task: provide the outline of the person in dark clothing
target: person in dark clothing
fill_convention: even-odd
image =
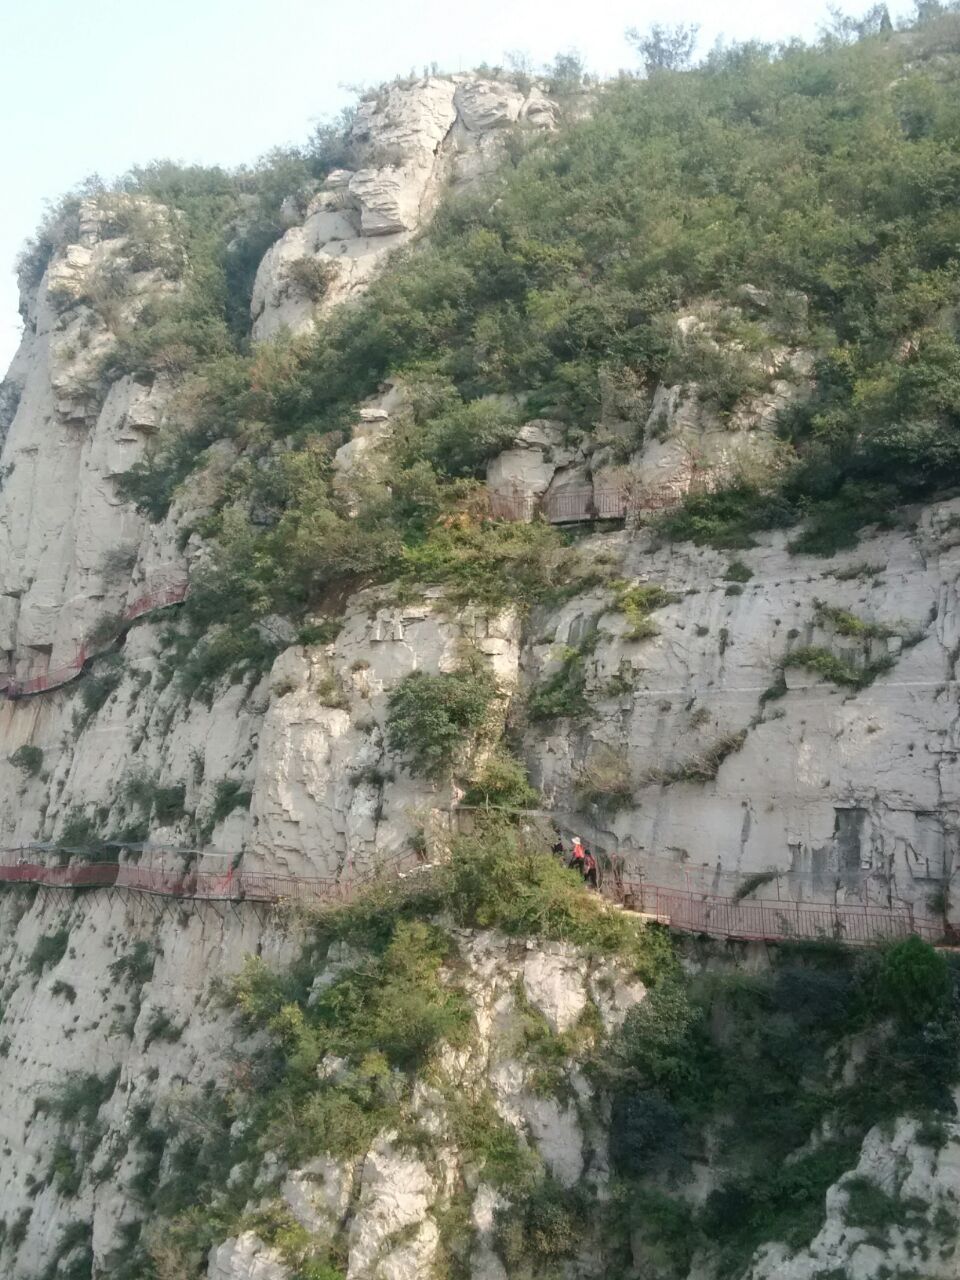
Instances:
[[[557,837],[552,846],[552,853],[563,861],[564,855],[564,849],[562,839],[558,833]]]
[[[591,851],[585,849],[582,867],[584,881],[587,886],[595,890],[598,888],[598,872],[597,863],[595,858]]]

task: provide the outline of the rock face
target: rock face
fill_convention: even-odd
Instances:
[[[916,1258],[922,1258],[922,1274],[932,1280],[948,1280],[957,1274],[957,1207],[960,1202],[960,1125],[948,1123],[932,1144],[925,1140],[916,1121],[900,1120],[891,1138],[874,1128],[865,1139],[858,1164],[826,1193],[827,1221],[810,1246],[793,1256],[782,1244],[762,1248],[750,1274],[750,1280],[810,1280],[832,1272],[856,1280],[867,1280],[900,1267],[902,1274],[916,1274]],[[885,1221],[866,1222],[856,1213],[853,1190],[874,1189],[891,1208]]]
[[[355,159],[353,168],[333,171],[310,202],[303,223],[291,228],[267,253],[257,274],[251,305],[254,339],[266,339],[286,330],[297,334],[311,328],[318,315],[364,288],[390,252],[406,243],[428,219],[446,181],[462,187],[489,172],[496,159],[503,127],[552,128],[559,109],[536,88],[524,93],[514,85],[462,76],[430,77],[414,82],[397,83],[362,101],[347,140]]]
[[[178,287],[169,270],[147,265],[133,233],[120,234],[101,202],[90,200],[80,205],[78,243],[66,245],[52,260],[37,291],[24,297],[25,335],[5,386],[9,417],[0,462],[0,665],[25,677],[72,662],[96,622],[119,612],[143,591],[147,576],[155,586],[184,578],[186,570],[171,533],[151,527],[118,496],[114,482],[142,456],[147,440],[161,426],[171,387],[163,378],[144,383],[125,377],[105,383],[99,368],[116,346],[116,330],[135,321],[144,303]],[[166,211],[142,201],[121,211],[147,221],[155,256],[146,261],[161,261]]]
[[[351,878],[401,855],[416,828],[429,828],[436,809],[449,806],[450,795],[411,776],[386,749],[385,720],[389,693],[403,677],[416,670],[436,672],[455,668],[465,639],[488,658],[502,687],[510,690],[517,681],[519,621],[511,611],[498,617],[467,608],[455,618],[438,609],[436,599],[404,607],[376,608],[374,592],[357,597],[337,641],[324,652],[290,648],[278,659],[270,678],[273,695],[260,732],[251,815],[254,828],[248,856],[264,868]]]
[[[858,550],[825,561],[789,554],[784,534],[767,535],[738,557],[689,545],[665,547],[645,528],[582,538],[580,550],[623,581],[538,610],[525,624],[511,611],[452,608],[427,590],[413,604],[365,591],[348,600],[337,640],[302,646],[286,620],[272,620],[283,647],[271,671],[190,699],[171,680],[156,619],[145,618],[125,635],[122,668],[107,660],[57,692],[0,704],[0,845],[8,862],[21,846],[91,830],[146,832],[145,868],[186,867],[220,872],[242,854],[244,869],[345,880],[388,864],[447,818],[456,795],[417,780],[385,745],[388,696],[410,671],[450,671],[465,640],[481,652],[513,707],[528,771],[559,822],[652,883],[732,892],[748,874],[771,873],[785,899],[906,906],[925,917],[954,868],[960,810],[958,499],[915,510],[908,526],[866,536]],[[94,1277],[110,1277],[139,1212],[133,1180],[145,1164],[136,1133],[206,1085],[228,1088],[239,1031],[213,998],[209,980],[230,975],[252,951],[277,964],[293,950],[296,930],[241,905],[165,912],[148,899],[0,897],[0,1141],[1,1274],[25,1280],[69,1264],[58,1243],[72,1223],[89,1222]],[[0,392],[0,676],[30,677],[72,662],[95,628],[157,586],[184,581],[204,552],[197,536],[183,540],[235,447],[214,445],[208,469],[162,523],[147,525],[116,485],[170,418],[178,388],[167,378],[107,377],[118,334],[147,302],[181,287],[168,212],[146,201],[83,202],[74,231],[25,300],[26,337]],[[352,128],[355,167],[331,174],[304,217],[263,259],[253,295],[253,337],[306,331],[325,308],[360,291],[389,254],[424,226],[443,183],[468,184],[490,171],[507,127],[552,128],[557,109],[539,90],[466,77],[430,77],[365,101]],[[493,495],[529,504],[592,501],[615,489],[669,498],[754,466],[777,467],[773,414],[808,385],[809,353],[774,341],[737,359],[746,390],[727,405],[708,384],[722,319],[707,305],[677,319],[678,367],[650,394],[607,394],[596,438],[573,441],[550,419],[527,422],[487,473]],[[560,1186],[607,1187],[606,1133],[591,1085],[572,1060],[564,1093],[545,1094],[522,1046],[531,1019],[551,1036],[572,1036],[587,1017],[612,1033],[647,992],[634,974],[563,947],[463,931],[457,942],[479,1038],[444,1062],[446,1085],[488,1090],[495,1110]],[[507,1280],[496,1244],[496,1213],[506,1203],[455,1148],[441,1091],[419,1082],[417,1128],[431,1136],[430,1160],[385,1130],[355,1162],[324,1155],[295,1168],[275,1158],[264,1180],[308,1233],[348,1232],[350,1280],[414,1280],[435,1265],[456,1189],[469,1191],[472,1280]],[[830,1192],[828,1222],[810,1248],[794,1257],[773,1245],[756,1260],[753,1279],[813,1280],[836,1269],[865,1279],[902,1262],[942,1225],[959,1193],[954,1144],[935,1152],[906,1121],[891,1138],[872,1133],[857,1168]],[[358,410],[358,428],[333,461],[337,487],[349,502],[388,435],[403,394],[393,386]],[[218,1244],[207,1259],[210,1280],[286,1280],[294,1271],[271,1243],[246,1230]],[[853,1176],[924,1204],[882,1246],[848,1219]],[[570,659],[580,663],[590,714],[533,725],[521,714],[527,693]],[[55,1106],[77,1071],[96,1083],[94,1124],[70,1127]],[[801,650],[823,651],[873,680],[843,687],[790,660]],[[642,636],[623,612],[622,583],[663,589]],[[357,959],[343,946],[318,967],[316,989]],[[945,1247],[933,1242],[924,1274],[955,1275]],[[765,316],[771,299],[747,290],[740,310]],[[42,753],[36,771],[10,759],[23,746]],[[872,628],[867,641],[837,623],[846,614]],[[571,1265],[570,1280],[600,1271],[590,1259]]]
[[[597,712],[589,721],[527,731],[526,756],[548,807],[560,811],[600,848],[625,855],[651,882],[731,892],[742,874],[777,869],[787,897],[861,903],[911,902],[922,914],[934,888],[950,875],[960,782],[955,745],[958,725],[954,696],[958,615],[952,501],[923,511],[912,533],[881,534],[828,562],[787,553],[784,534],[765,535],[757,549],[739,554],[738,583],[731,582],[730,554],[685,546],[658,547],[651,535],[611,535],[598,544],[623,564],[627,580],[663,587],[669,600],[651,616],[658,634],[631,640],[629,623],[603,592],[571,602],[539,624],[539,642],[523,648],[522,669],[531,686],[553,668],[558,645],[576,646],[595,631],[597,642],[585,656],[586,692]],[[881,624],[890,634],[882,643],[884,667],[866,688],[838,686],[805,667],[782,667],[797,648],[824,650],[862,669],[865,643],[842,635],[829,609]],[[573,794],[586,769],[605,754],[627,762],[631,797],[613,816],[582,809]]]

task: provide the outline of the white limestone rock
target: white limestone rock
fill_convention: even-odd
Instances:
[[[513,86],[501,82],[470,79],[457,86],[454,97],[454,104],[460,121],[466,130],[479,133],[514,123],[518,120],[525,101],[524,94]]]
[[[281,1186],[280,1194],[293,1216],[309,1233],[332,1232],[341,1226],[350,1204],[354,1173],[352,1166],[329,1156],[319,1156],[301,1168],[289,1173]]]
[[[759,1249],[750,1272],[750,1280],[812,1280],[834,1271],[857,1280],[871,1280],[881,1273],[916,1274],[916,1260],[922,1257],[922,1274],[930,1280],[954,1280],[958,1272],[957,1208],[960,1203],[960,1125],[952,1121],[945,1124],[946,1144],[938,1150],[917,1141],[919,1122],[901,1117],[891,1138],[875,1127],[865,1138],[857,1167],[827,1191],[826,1222],[809,1246],[794,1254],[782,1244],[768,1244]],[[903,1225],[892,1222],[882,1228],[867,1229],[847,1224],[848,1192],[844,1186],[854,1176],[874,1184],[889,1197],[912,1205]]]
[[[572,947],[558,943],[543,943],[542,948],[529,952],[523,967],[523,986],[526,997],[543,1015],[554,1032],[560,1034],[573,1027],[586,1007],[587,995],[585,987],[586,969],[582,956]]]
[[[246,1232],[237,1237],[233,1237],[211,1250],[207,1274],[210,1280],[288,1280],[293,1272],[279,1260],[279,1255],[268,1247],[252,1232]]]
[[[332,171],[308,206],[306,218],[289,228],[281,239],[268,250],[258,270],[251,299],[252,334],[258,340],[308,331],[325,312],[363,290],[395,248],[402,246],[428,221],[445,183],[463,186],[477,181],[494,167],[503,127],[520,122],[530,128],[553,128],[559,108],[534,87],[526,97],[515,85],[458,75],[453,77],[430,76],[411,82],[393,84],[362,100],[346,140],[355,157],[351,168]],[[336,265],[336,273],[319,299],[290,288],[289,265],[300,258]]]
[[[440,1238],[436,1223],[427,1215],[436,1198],[437,1189],[425,1163],[394,1148],[392,1135],[386,1134],[379,1139],[364,1159],[358,1203],[349,1228],[350,1247],[347,1280],[414,1280],[426,1273],[435,1255]],[[402,1243],[394,1243],[402,1232]]]

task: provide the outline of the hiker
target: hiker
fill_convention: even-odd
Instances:
[[[564,857],[564,850],[562,838],[559,833],[551,848],[552,853],[562,861]]]
[[[579,836],[574,836],[572,843],[572,851],[570,861],[568,865],[570,869],[576,869],[582,873],[583,869],[584,852],[584,848]]]
[[[595,890],[599,887],[597,878],[598,871],[596,859],[590,850],[584,850],[582,869],[584,881],[587,886]]]

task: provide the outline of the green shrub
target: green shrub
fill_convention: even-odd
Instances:
[[[599,814],[610,815],[632,803],[634,786],[628,761],[622,754],[611,748],[601,748],[594,751],[582,767],[575,785],[577,801],[580,806],[594,808]]]
[[[871,996],[880,1009],[891,1012],[907,1024],[923,1024],[942,1021],[949,1017],[952,1005],[953,987],[950,970],[945,956],[918,937],[913,935],[884,949],[869,973]]]
[[[616,592],[614,607],[626,616],[629,626],[624,634],[626,639],[639,640],[652,637],[658,634],[658,628],[650,616],[655,611],[677,600],[677,596],[656,585],[630,585],[625,582],[613,583]]]
[[[755,545],[752,534],[758,530],[788,527],[796,518],[793,505],[780,495],[765,493],[756,486],[748,483],[740,483],[715,492],[688,495],[679,508],[664,515],[657,521],[656,528],[672,541],[690,541],[723,549],[746,549]]]
[[[414,409],[414,426],[402,452],[402,461],[408,466],[418,460],[428,461],[439,474],[448,477],[483,477],[487,461],[512,443],[521,419],[517,407],[495,400],[463,401],[454,383],[448,377],[416,380],[410,388]]]
[[[844,1180],[842,1185],[847,1197],[847,1202],[844,1217],[849,1226],[868,1230],[872,1233],[879,1233],[881,1241],[885,1240],[891,1228],[907,1229],[919,1223],[926,1227],[925,1214],[927,1206],[924,1201],[916,1197],[901,1198],[887,1193],[881,1186],[866,1177],[854,1176]]]
[[[176,1043],[181,1039],[185,1026],[177,1026],[166,1012],[158,1009],[154,1011],[146,1028],[144,1038],[144,1050],[148,1049],[154,1041],[162,1041],[168,1043]]]
[[[386,722],[388,749],[408,757],[410,770],[438,781],[446,776],[486,721],[497,692],[494,678],[480,655],[471,655],[458,670],[437,675],[416,671],[404,678],[390,695]]]
[[[453,843],[450,862],[441,887],[441,900],[463,926],[501,929],[506,934],[568,941],[597,953],[621,953],[634,964],[645,981],[652,982],[671,970],[675,960],[668,935],[655,927],[645,928],[632,918],[609,908],[600,898],[584,892],[581,877],[560,864],[539,839],[522,840],[507,823],[490,816],[476,835],[458,837]]]
[[[877,639],[885,639],[895,635],[895,631],[883,624],[865,621],[849,611],[825,604],[821,601],[816,601],[815,606],[817,621],[822,624],[828,624],[840,635],[864,640]]]
[[[823,678],[841,686],[859,689],[866,687],[880,674],[892,668],[896,664],[893,656],[885,655],[860,667],[855,667],[848,661],[833,654],[826,648],[814,646],[804,646],[789,653],[784,660],[783,667],[804,667],[815,672]]]
[[[90,862],[115,860],[115,853],[101,836],[97,823],[76,808],[69,811],[56,842],[58,848],[62,851],[61,859],[66,862],[68,854],[78,854]]]
[[[501,749],[485,759],[464,795],[462,803],[468,806],[490,806],[523,810],[536,807],[540,798],[538,792],[530,785],[524,765]]]
[[[670,768],[651,770],[642,781],[649,783],[658,783],[662,785],[669,785],[679,782],[706,782],[715,779],[724,760],[741,749],[747,737],[747,729],[724,735],[699,754],[683,761]]]
[[[44,755],[43,750],[38,747],[24,744],[11,754],[9,762],[29,777],[36,776],[41,771]]]
[[[596,636],[578,648],[567,646],[561,650],[559,669],[531,690],[527,702],[527,714],[532,721],[539,722],[562,718],[589,718],[593,710],[585,695],[586,681],[584,658],[596,642]]]
[[[529,1186],[537,1170],[537,1159],[520,1141],[516,1130],[500,1116],[488,1091],[475,1095],[459,1089],[444,1101],[457,1147],[466,1161],[477,1167],[485,1181],[505,1192],[521,1192]]]
[[[159,952],[156,946],[144,940],[140,940],[134,944],[131,950],[120,956],[108,966],[112,979],[117,983],[126,983],[137,990],[151,980]]]
[[[583,1221],[586,1211],[585,1197],[577,1190],[566,1190],[550,1180],[545,1180],[527,1193],[518,1205],[505,1209],[497,1209],[495,1216],[495,1238],[498,1251],[509,1269],[514,1270],[525,1264],[551,1265],[575,1256],[583,1242]]]
[[[734,560],[727,567],[724,574],[724,578],[728,581],[741,584],[750,580],[753,576],[752,570],[740,560]]]
[[[340,272],[336,260],[323,256],[314,257],[307,255],[284,263],[282,289],[305,296],[315,303],[319,303],[325,296]]]
[[[69,929],[63,928],[51,934],[41,935],[37,941],[27,961],[27,971],[38,977],[48,965],[54,966],[60,963],[66,953],[69,942]]]

